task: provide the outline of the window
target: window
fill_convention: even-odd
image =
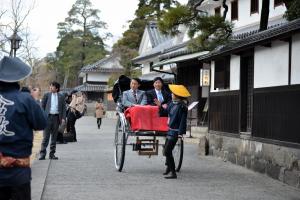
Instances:
[[[239,1],[235,0],[231,2],[231,20],[233,21],[234,20],[238,20],[238,2]]]
[[[214,88],[217,89],[215,88],[222,89],[229,89],[230,77],[230,56],[228,56],[223,58],[222,58],[215,61],[215,71]]]
[[[217,7],[216,9],[215,7],[215,15],[217,15],[221,16],[221,7]]]
[[[258,13],[259,7],[259,0],[251,0],[251,10],[250,14],[257,13]]]
[[[274,0],[274,6],[279,6],[285,3],[284,2],[283,0],[282,0]]]

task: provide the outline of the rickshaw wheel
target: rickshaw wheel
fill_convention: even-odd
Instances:
[[[117,122],[115,133],[115,166],[118,171],[121,172],[124,164],[125,156],[126,142],[125,125],[123,122],[120,118],[120,116],[119,115]]]
[[[183,139],[180,137],[179,137],[175,147],[173,151],[173,154],[175,163],[176,171],[179,172],[181,168],[183,159],[184,145]]]

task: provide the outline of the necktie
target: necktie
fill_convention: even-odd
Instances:
[[[158,97],[158,100],[162,103],[164,99],[163,98],[161,91],[158,91],[158,95],[157,93]]]
[[[136,102],[137,103],[138,103],[136,91],[133,91],[133,95]]]

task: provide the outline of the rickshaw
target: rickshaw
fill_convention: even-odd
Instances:
[[[143,130],[132,130],[130,122],[125,115],[125,109],[121,102],[122,102],[122,92],[130,89],[130,78],[123,75],[121,75],[114,85],[112,95],[114,100],[117,105],[116,109],[117,113],[117,122],[115,132],[115,138],[114,142],[115,148],[115,153],[114,157],[116,169],[120,172],[122,171],[124,165],[126,149],[126,146],[132,146],[132,150],[137,152],[141,156],[147,156],[151,157],[159,154],[159,146],[165,146],[160,142],[159,138],[165,138],[167,135],[167,131]],[[180,171],[182,165],[184,148],[183,137],[179,137],[176,146],[173,151],[175,163],[177,173]],[[153,81],[147,81],[143,80],[139,88],[141,90],[147,91],[153,88]],[[135,141],[131,143],[127,142],[129,137],[135,137]]]

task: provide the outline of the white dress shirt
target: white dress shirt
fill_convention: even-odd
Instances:
[[[58,109],[58,94],[56,93],[52,93],[51,96],[51,103],[50,110],[50,114],[59,114]]]

